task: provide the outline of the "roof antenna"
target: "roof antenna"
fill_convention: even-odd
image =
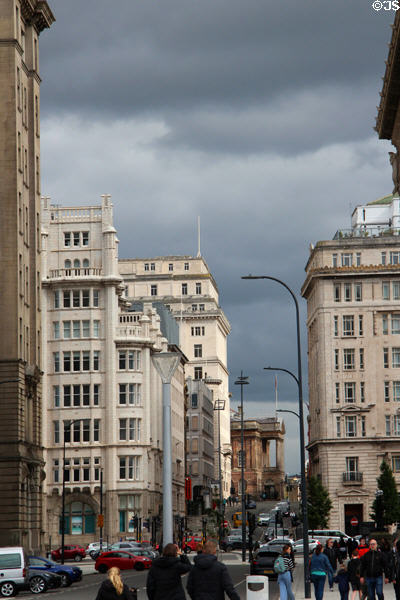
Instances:
[[[198,249],[197,256],[198,258],[201,257],[201,253],[200,238],[200,216],[198,216],[197,219],[198,237]]]

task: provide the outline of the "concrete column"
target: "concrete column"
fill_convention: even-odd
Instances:
[[[276,439],[276,466],[278,470],[284,471],[284,441],[281,439]]]

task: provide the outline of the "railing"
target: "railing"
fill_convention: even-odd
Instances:
[[[116,328],[116,335],[118,338],[137,337],[141,337],[142,335],[142,326],[138,325],[140,326],[126,326],[124,327],[120,326]]]
[[[58,269],[50,270],[50,278],[80,277],[97,276],[102,276],[102,268],[81,267],[83,268],[76,268]]]
[[[388,236],[400,236],[400,229],[398,228],[389,227],[388,225],[367,225],[365,226],[359,226],[355,228],[349,229],[343,229],[337,230],[333,238],[334,240],[338,240],[348,238],[360,238]]]
[[[134,323],[139,322],[141,318],[143,315],[143,313],[134,313],[136,314],[130,313],[121,313],[119,316],[119,322],[122,323]]]
[[[343,473],[343,483],[361,483],[363,480],[363,473],[361,472],[353,472],[349,471]]]
[[[52,222],[63,222],[96,221],[100,221],[102,216],[102,211],[101,207],[70,208],[59,208],[52,206],[50,208],[50,217]]]

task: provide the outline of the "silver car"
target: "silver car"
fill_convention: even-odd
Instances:
[[[293,551],[299,553],[303,553],[304,550],[303,545],[303,539],[298,539],[300,540],[295,541],[293,545]],[[313,553],[317,546],[321,545],[319,541],[315,539],[311,538],[309,538],[309,553]]]

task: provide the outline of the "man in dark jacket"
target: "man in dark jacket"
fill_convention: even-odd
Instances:
[[[185,554],[181,553],[175,544],[170,543],[163,548],[163,556],[154,560],[148,574],[146,586],[149,600],[185,600],[185,594],[181,580],[182,575],[190,571],[191,567],[190,561]]]
[[[190,572],[188,579],[187,590],[192,600],[224,600],[225,593],[229,596],[230,600],[240,600],[239,594],[235,591],[232,580],[225,565],[217,560],[216,553],[217,548],[216,543],[210,540],[206,542],[203,548],[203,553],[194,558],[194,566]]]
[[[377,543],[375,539],[371,539],[369,542],[369,551],[363,555],[360,562],[360,581],[362,585],[365,579],[368,590],[368,600],[375,600],[375,592],[379,600],[383,600],[383,572],[385,575],[385,583],[388,583],[390,577],[389,568],[384,553],[378,551]]]
[[[333,573],[328,573],[329,588],[332,592],[333,589],[333,578],[335,573],[337,569],[338,553],[337,549],[334,546],[334,540],[331,538],[329,538],[326,543],[326,546],[324,550],[324,553],[327,557],[332,567]]]

